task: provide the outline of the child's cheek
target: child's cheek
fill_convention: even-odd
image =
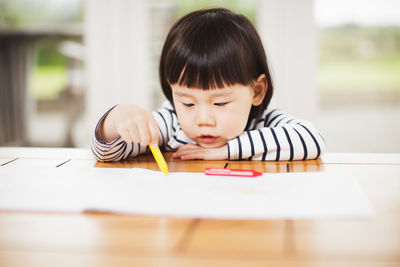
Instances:
[[[232,111],[223,115],[225,116],[219,120],[223,123],[223,130],[228,138],[229,139],[235,138],[236,137],[242,134],[246,126],[248,117],[248,116],[243,115],[247,112],[237,112],[237,109],[236,111]]]
[[[181,112],[177,112],[179,123],[182,129],[187,136],[191,138],[193,134],[192,134],[191,130],[195,128],[195,122],[194,118],[191,118],[191,114],[190,112],[180,111]]]

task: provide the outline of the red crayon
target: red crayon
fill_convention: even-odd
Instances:
[[[252,170],[238,169],[217,168],[216,168],[206,168],[205,170],[205,174],[208,175],[230,176],[245,177],[254,177],[262,175],[262,173],[257,171]]]

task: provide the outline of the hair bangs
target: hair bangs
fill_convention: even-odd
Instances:
[[[252,77],[248,74],[254,73],[254,65],[244,51],[243,40],[238,40],[241,36],[235,36],[231,34],[233,25],[227,25],[216,27],[219,23],[213,20],[201,24],[185,36],[185,32],[176,40],[167,56],[165,61],[169,63],[165,70],[165,77],[170,84],[176,84],[189,88],[212,89],[221,88],[237,84],[247,85],[255,80],[257,76]]]
[[[171,85],[176,84],[187,88],[212,89],[227,87],[239,84],[251,87],[260,75],[266,74],[268,89],[261,105],[252,107],[249,118],[259,118],[270,102],[273,92],[273,85],[267,62],[266,55],[260,38],[251,22],[244,16],[222,8],[214,8],[191,12],[180,19],[174,24],[168,34],[161,53],[159,69],[160,82],[164,95],[173,104],[172,90]]]

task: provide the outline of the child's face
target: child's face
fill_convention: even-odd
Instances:
[[[175,84],[171,85],[175,109],[182,129],[189,138],[197,142],[200,146],[208,148],[215,148],[223,146],[228,141],[242,134],[246,126],[251,108],[255,100],[253,89],[250,86],[236,85],[219,89],[215,89],[205,90],[182,87]]]

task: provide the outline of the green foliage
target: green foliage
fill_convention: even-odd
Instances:
[[[358,27],[354,25],[348,25],[338,28],[329,28],[320,30],[320,39],[321,57],[322,61],[343,58],[351,59],[388,56],[390,57],[400,54],[400,27]]]
[[[320,89],[327,90],[400,90],[400,27],[360,27],[356,25],[343,25],[345,26],[334,28],[320,29],[320,65],[318,77],[318,85]]]
[[[318,75],[318,87],[324,90],[336,91],[351,90],[349,91],[388,90],[400,91],[400,57],[395,58],[377,58],[365,60],[335,60],[327,62],[320,67]]]
[[[9,9],[5,2],[4,2],[1,0],[0,1],[0,27],[3,27],[14,26],[18,25],[20,19],[16,13],[10,10]]]
[[[32,84],[31,86],[32,92],[36,99],[47,100],[56,99],[58,95],[66,86],[66,76],[67,58],[58,51],[58,42],[54,42],[54,40],[44,40],[37,43],[36,47],[37,59],[37,65],[32,75]]]
[[[4,27],[11,26],[29,26],[31,27],[36,25],[40,26],[47,25],[52,25],[54,26],[79,22],[82,21],[83,0],[56,1],[38,0],[0,0],[0,26]]]
[[[61,91],[65,88],[66,84],[66,65],[43,65],[41,66],[37,66],[32,74],[32,88],[31,86],[32,93],[35,99],[48,100],[52,100],[56,99]]]
[[[176,4],[177,8],[177,19],[188,13],[195,10],[207,8],[223,7],[244,15],[253,23],[255,23],[255,0],[173,0],[175,1],[167,0],[152,0],[153,3],[172,3]]]
[[[58,47],[59,43],[58,42],[54,42],[54,40],[44,40],[39,42],[38,42],[36,46],[37,58],[37,64],[41,66],[55,65],[56,66],[62,66],[67,64],[67,60],[65,56],[63,55],[58,51]]]

